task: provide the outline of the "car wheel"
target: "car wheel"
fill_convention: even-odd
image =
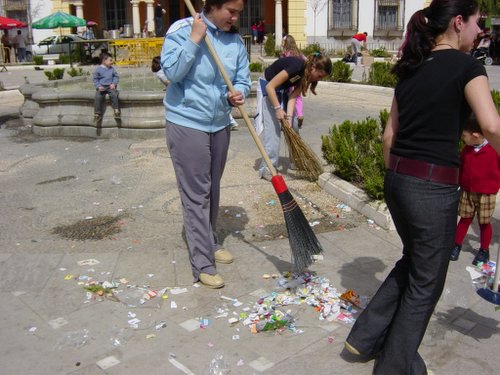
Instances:
[[[484,64],[488,66],[491,65],[492,65],[493,61],[494,60],[490,57],[486,57],[484,61]]]

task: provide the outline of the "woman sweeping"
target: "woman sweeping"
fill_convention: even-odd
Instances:
[[[288,120],[288,125],[292,124],[296,98],[301,94],[305,96],[309,89],[316,96],[315,90],[318,81],[331,74],[332,64],[329,58],[316,52],[305,60],[301,57],[293,56],[280,58],[265,70],[264,77],[260,78],[257,87],[258,114],[255,119],[255,126],[258,134],[263,133],[263,145],[274,167],[277,168],[279,159],[280,145],[281,121]],[[272,176],[263,159],[259,169],[259,177],[270,181]],[[288,92],[289,87],[295,87],[290,96]]]
[[[230,113],[233,106],[242,105],[250,90],[250,82],[247,53],[235,26],[244,5],[244,0],[206,0],[202,13],[193,18],[182,19],[174,23],[167,32],[161,55],[161,66],[170,83],[165,96],[167,143],[175,171],[183,209],[184,227],[194,279],[209,288],[219,288],[224,286],[224,279],[217,272],[215,263],[233,263],[233,256],[218,243],[215,231],[219,207],[220,191],[220,184],[226,161],[231,131]],[[206,35],[211,39],[236,90],[235,94],[230,93],[210,54],[204,39]]]

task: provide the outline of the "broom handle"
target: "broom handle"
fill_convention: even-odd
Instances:
[[[243,105],[236,105],[241,114],[265,162],[273,177],[277,175],[276,170],[273,165],[263,146],[247,113]],[[229,90],[233,94],[237,93],[223,66],[217,53],[214,48],[212,43],[207,34],[204,39],[206,43],[210,53],[218,68]],[[185,0],[185,3],[193,18],[197,17],[196,16],[196,12],[190,0]]]
[[[500,240],[498,243],[497,257],[496,262],[496,267],[493,285],[493,289],[492,287],[493,292],[497,293],[500,279],[499,263],[500,261]]]

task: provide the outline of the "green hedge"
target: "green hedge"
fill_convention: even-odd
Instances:
[[[51,80],[55,80],[62,79],[64,75],[65,69],[63,68],[55,68],[54,70],[50,71],[44,71],[44,73],[50,81]]]
[[[339,60],[333,64],[332,74],[330,76],[330,80],[334,82],[340,82],[347,83],[351,82],[352,78],[353,68],[352,68],[346,63],[341,60]]]
[[[280,50],[275,48],[275,39],[274,34],[270,33],[266,35],[266,41],[264,45],[264,50],[266,54],[266,56],[278,57],[280,53]]]
[[[369,71],[368,80],[367,84],[386,87],[395,87],[397,82],[397,76],[391,72],[393,65],[386,62],[374,62],[371,66]]]
[[[371,198],[379,200],[383,199],[383,184],[385,173],[385,166],[383,158],[382,135],[384,129],[389,115],[386,109],[380,112],[378,121],[370,117],[363,121],[353,122],[348,120],[339,125],[334,124],[330,129],[328,135],[322,135],[322,151],[323,157],[334,169],[334,173],[343,179],[353,183],[363,189],[367,194]]]
[[[252,62],[249,64],[249,68],[250,72],[263,72],[264,70],[262,63],[258,62]]]

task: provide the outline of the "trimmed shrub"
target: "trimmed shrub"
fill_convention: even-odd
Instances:
[[[498,112],[499,111],[500,113],[500,92],[496,90],[492,90],[491,93],[493,100],[496,106]]]
[[[262,63],[258,62],[253,62],[249,64],[249,68],[250,72],[263,72],[263,67]]]
[[[340,60],[336,62],[333,65],[332,73],[330,77],[330,80],[334,82],[340,82],[347,83],[351,82],[353,70],[349,65],[344,62]]]
[[[381,48],[376,48],[371,50],[370,53],[371,56],[376,57],[391,57],[391,54],[386,51],[385,47],[379,47]]]
[[[363,189],[369,197],[379,200],[383,199],[383,182],[385,174],[385,166],[383,158],[382,133],[382,123],[387,116],[381,111],[379,123],[376,119],[368,118],[363,121],[354,122],[346,121],[339,125],[334,125],[330,128],[329,135],[321,135],[322,143],[322,151],[324,159],[334,168],[334,173],[345,180],[353,183]]]
[[[325,54],[325,52],[320,46],[318,43],[314,43],[308,45],[300,51],[307,57],[316,52],[320,52],[321,54]]]
[[[62,64],[68,64],[70,59],[69,60],[69,55],[67,54],[61,54],[60,57],[59,62]]]
[[[68,75],[72,77],[81,76],[85,76],[90,75],[90,72],[86,71],[85,71],[80,67],[77,69],[73,67],[71,67],[67,72]]]
[[[33,55],[32,58],[33,62],[37,65],[43,65],[43,56],[35,55]]]
[[[64,75],[65,69],[63,68],[55,68],[54,70],[50,71],[44,71],[44,73],[50,81],[51,80],[55,80],[62,79]]]
[[[275,45],[275,39],[273,34],[271,33],[270,33],[266,35],[266,41],[264,45],[264,50],[267,56],[272,56],[274,57],[279,56],[279,50],[276,50]]]
[[[367,84],[388,87],[395,87],[397,82],[397,78],[395,74],[392,73],[392,64],[385,62],[374,62],[371,66],[369,72],[368,80]]]

